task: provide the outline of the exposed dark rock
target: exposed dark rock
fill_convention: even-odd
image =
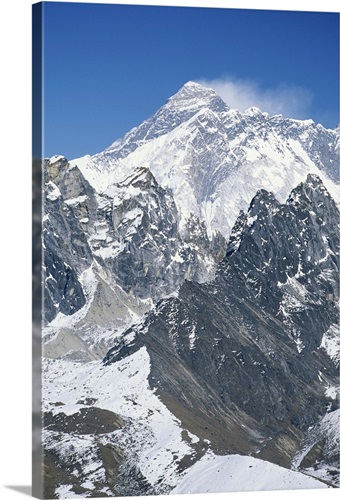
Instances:
[[[71,315],[85,305],[85,298],[79,278],[82,272],[92,264],[92,256],[88,241],[88,235],[82,221],[86,220],[91,221],[96,211],[96,201],[93,190],[77,168],[70,169],[67,160],[63,157],[45,161],[45,189],[43,227],[44,251],[44,291],[44,315],[46,323],[51,321],[59,311],[67,315]]]
[[[47,429],[55,431],[72,433],[85,435],[88,434],[104,434],[112,432],[123,427],[125,423],[124,420],[117,415],[110,411],[95,407],[88,408],[84,408],[75,414],[67,415],[61,412],[55,415],[51,412],[44,413],[44,425]]]
[[[318,459],[319,461],[322,456],[322,454],[324,447],[324,441],[322,440],[321,442],[315,443],[311,449],[306,455],[303,459],[300,465],[301,468],[305,468],[312,467]]]
[[[217,453],[250,453],[287,467],[304,434],[325,413],[330,400],[325,395],[324,384],[335,385],[338,374],[335,366],[320,346],[323,334],[337,320],[338,272],[336,253],[339,246],[339,211],[318,177],[309,176],[306,181],[294,190],[286,204],[280,205],[272,195],[263,190],[258,193],[252,202],[248,212],[234,228],[239,242],[220,264],[214,282],[203,284],[188,281],[180,288],[178,297],[162,300],[154,311],[150,312],[143,325],[135,329],[135,338],[127,344],[117,345],[106,356],[104,363],[114,362],[146,345],[151,358],[151,370],[150,383],[175,415],[196,435],[210,440]]]

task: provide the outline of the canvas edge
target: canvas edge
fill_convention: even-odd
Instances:
[[[43,461],[42,438],[42,414],[41,410],[42,392],[42,349],[41,338],[42,316],[42,284],[41,280],[42,250],[41,238],[42,216],[42,173],[43,151],[43,58],[42,54],[43,48],[43,1],[32,5],[32,139],[32,472],[32,496],[43,499]]]

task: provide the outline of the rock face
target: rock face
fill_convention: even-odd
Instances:
[[[288,477],[288,487],[325,486],[321,481],[340,486],[337,477],[339,440],[335,431],[340,413],[337,404],[340,349],[338,320],[339,280],[339,133],[311,122],[272,117],[254,107],[242,114],[229,108],[213,91],[190,81],[153,116],[97,155],[68,162],[62,155],[44,160],[42,182],[45,190],[42,208],[43,300],[43,395],[45,462],[45,494],[52,497],[163,494],[192,491],[189,480],[211,460],[212,484],[223,491],[218,475],[219,465],[246,473],[250,463],[272,478],[263,489],[281,488]],[[39,323],[39,301],[35,302],[35,315]]]
[[[107,365],[116,361],[145,345],[150,353],[152,365],[150,381],[178,418],[185,421],[189,430],[211,441],[216,452],[229,454],[240,450],[288,467],[303,434],[325,414],[332,399],[324,394],[327,388],[336,385],[338,376],[336,366],[321,346],[323,334],[337,321],[339,291],[337,250],[339,246],[339,211],[318,177],[310,175],[305,182],[292,191],[286,203],[281,205],[272,194],[261,189],[254,198],[247,213],[235,225],[238,241],[219,265],[214,281],[206,284],[186,282],[180,289],[177,297],[162,300],[140,326],[129,330],[126,335],[130,342],[116,345],[108,353],[104,361]]]
[[[179,232],[179,214],[170,191],[159,186],[149,169],[142,168],[121,182],[111,185],[107,193],[97,194],[77,167],[71,167],[63,156],[46,161],[45,192],[43,229],[45,245],[44,255],[45,271],[45,319],[48,323],[60,312],[69,316],[84,306],[86,301],[81,280],[82,273],[92,265],[101,270],[111,286],[118,285],[126,292],[142,299],[158,300],[162,297],[173,292],[186,279],[193,279],[199,282],[205,281],[213,276],[215,263],[224,252],[225,240],[219,233],[209,240],[205,224],[194,217],[186,222],[181,236]]]
[[[43,255],[44,259],[45,273],[44,314],[46,322],[51,321],[59,311],[64,314],[71,315],[85,305],[85,298],[79,278],[80,274],[91,265],[92,259],[91,251],[88,241],[89,234],[87,229],[89,222],[93,219],[97,205],[94,191],[77,168],[69,169],[68,163],[64,157],[55,157],[45,161],[45,189],[43,227],[44,247]]]
[[[179,237],[179,215],[171,193],[159,186],[149,169],[142,168],[126,180],[111,187],[105,197],[100,197],[101,202],[98,214],[98,225],[106,237],[92,238],[95,259],[104,267],[109,268],[115,281],[125,290],[133,293],[141,298],[151,298],[157,301],[163,296],[172,292],[182,283],[184,278],[201,280],[209,278],[207,268],[213,266],[212,246],[207,237],[205,227],[199,223],[195,226],[187,224],[183,238]]]

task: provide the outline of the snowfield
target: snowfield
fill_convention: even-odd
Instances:
[[[188,432],[189,440],[183,440],[181,422],[175,418],[150,388],[148,381],[150,370],[150,359],[145,346],[129,357],[105,367],[101,362],[80,363],[59,359],[44,359],[43,388],[44,411],[72,415],[89,406],[80,403],[90,397],[96,400],[95,407],[115,412],[127,422],[126,426],[106,436],[106,442],[112,442],[121,446],[126,454],[139,465],[141,472],[152,485],[157,485],[160,479],[171,494],[287,489],[306,488],[328,488],[325,484],[301,473],[289,470],[259,459],[237,455],[223,456],[216,456],[210,450],[183,474],[178,472],[175,456],[179,459],[193,452],[189,442],[195,443],[200,439]],[[92,436],[75,436],[72,442],[76,448],[78,456],[82,457],[94,444]],[[53,443],[53,432],[47,431],[45,438],[48,448],[63,447],[63,454],[67,455],[71,442],[69,433],[58,443]],[[89,480],[98,480],[103,473],[95,453],[92,459],[94,470],[85,471]],[[61,499],[68,490],[65,485],[57,489]],[[64,404],[55,407],[56,402]]]
[[[241,491],[269,490],[284,489],[282,490],[297,489],[329,488],[328,486],[312,478],[299,473],[278,466],[262,460],[238,455],[222,456],[218,456],[208,453],[200,461],[190,468],[176,488],[170,494],[205,493],[211,493]]]
[[[114,433],[114,441],[125,445],[124,450],[132,456],[137,455],[137,462],[141,471],[151,484],[155,484],[160,477],[164,477],[170,486],[176,486],[176,464],[173,457],[174,453],[180,458],[191,452],[189,445],[182,438],[182,429],[179,422],[168,410],[150,388],[148,382],[148,377],[150,370],[150,359],[145,347],[121,361],[106,367],[101,362],[79,363],[58,359],[44,359],[43,388],[44,411],[51,411],[55,414],[60,412],[71,415],[88,406],[77,403],[88,398],[95,398],[95,407],[115,412],[131,424]],[[62,406],[54,406],[55,402],[62,402]],[[133,438],[138,435],[137,441]]]

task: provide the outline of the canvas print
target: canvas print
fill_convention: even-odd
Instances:
[[[78,498],[270,490],[339,488],[339,371],[340,349],[339,314],[339,14],[197,7],[193,8],[107,4],[42,2],[33,6],[36,142],[42,151],[34,157],[35,257],[34,345],[36,350],[35,429],[35,465],[42,498]]]

